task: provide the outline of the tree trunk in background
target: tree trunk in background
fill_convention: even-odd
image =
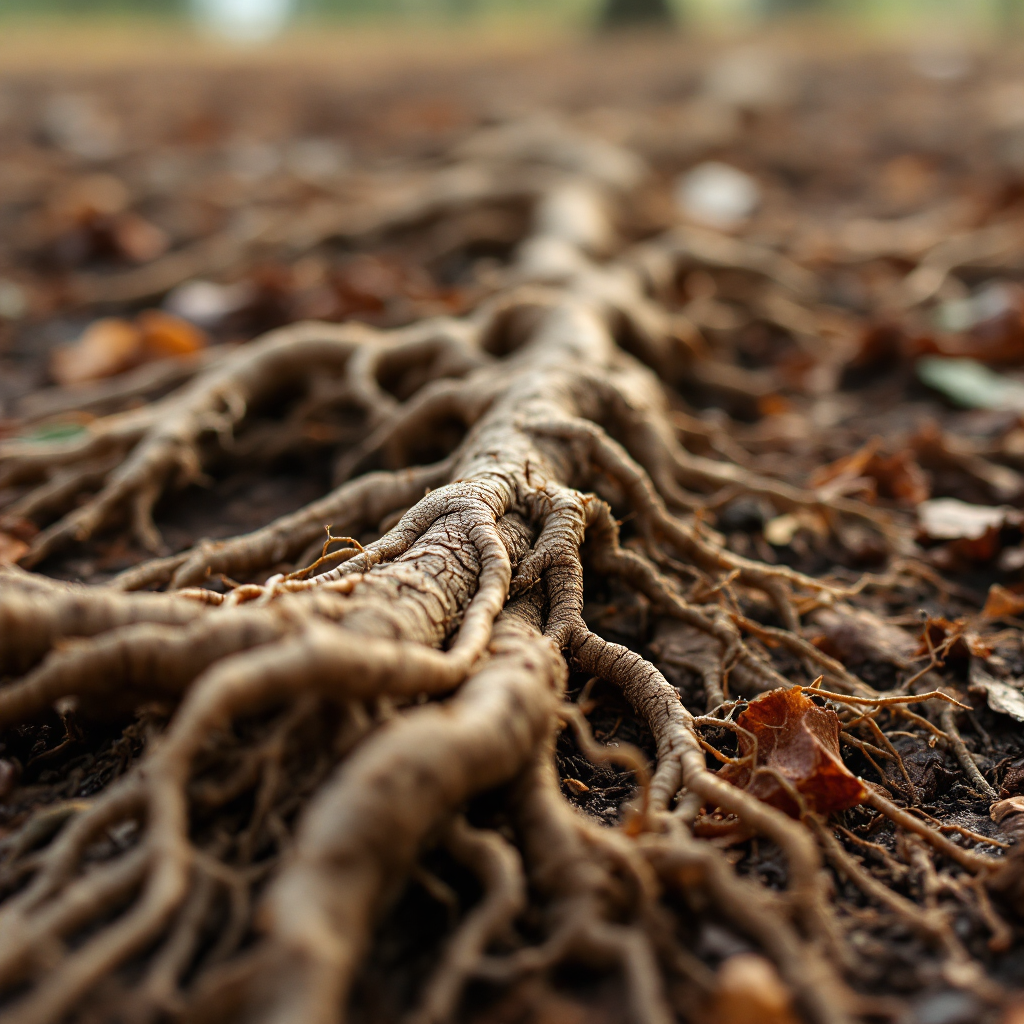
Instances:
[[[671,26],[675,21],[675,14],[668,0],[606,0],[601,18],[601,26],[605,28],[640,27]]]

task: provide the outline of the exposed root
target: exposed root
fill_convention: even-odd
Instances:
[[[811,824],[826,856],[840,874],[850,879],[872,900],[882,905],[910,929],[919,933],[930,943],[937,945],[944,953],[943,975],[950,984],[978,992],[988,999],[993,995],[993,984],[986,980],[981,966],[971,958],[957,937],[946,914],[935,909],[922,909],[917,904],[895,892],[874,876],[845,851],[826,825],[813,818]]]
[[[965,748],[948,702],[940,729],[904,706],[945,693],[879,692],[802,635],[800,614],[862,591],[735,552],[701,521],[700,510],[741,494],[821,515],[837,533],[851,520],[900,552],[906,538],[888,512],[758,475],[738,447],[718,445],[735,463],[704,459],[679,447],[665,381],[686,373],[723,385],[723,365],[697,357],[699,336],[652,298],[682,263],[737,269],[773,283],[761,305],[802,337],[810,330],[789,296],[813,295],[809,273],[775,252],[717,234],[682,228],[599,264],[617,245],[609,210],[643,172],[631,155],[560,128],[486,132],[451,166],[376,221],[391,225],[483,195],[533,203],[533,227],[476,312],[384,333],[358,325],[298,324],[177,371],[186,385],[150,405],[101,417],[71,441],[0,443],[0,487],[9,487],[7,514],[40,520],[26,563],[31,566],[126,519],[145,547],[161,550],[154,513],[162,496],[259,451],[283,452],[301,427],[341,405],[352,418],[334,466],[345,482],[316,502],[243,536],[199,545],[128,569],[106,587],[82,588],[11,568],[0,572],[0,727],[25,727],[71,696],[82,711],[130,712],[157,698],[177,708],[132,767],[92,800],[60,803],[11,834],[0,874],[0,984],[4,1024],[56,1024],[80,1011],[159,1019],[339,1024],[379,922],[427,850],[440,843],[480,880],[484,897],[460,919],[410,1024],[449,1020],[471,978],[503,983],[571,961],[621,973],[634,1020],[671,1024],[674,980],[689,976],[707,993],[716,981],[691,950],[691,926],[722,917],[767,954],[813,1024],[853,1024],[865,1008],[845,985],[862,961],[840,926],[822,859],[942,954],[946,980],[994,1003],[1000,998],[936,901],[952,895],[1006,943],[987,891],[1011,857],[981,856],[871,789],[865,802],[901,829],[904,860],[851,830],[843,834],[926,893],[924,910],[852,859],[825,822],[790,817],[711,771],[697,725],[733,728],[731,696],[827,678],[813,693],[839,704],[845,741],[916,801],[917,789],[887,725],[893,718],[950,746],[980,794],[996,795]],[[680,664],[699,674],[699,722],[654,663],[587,625],[593,585],[680,632]],[[641,795],[609,812],[623,827],[609,829],[571,806],[559,791],[553,737],[567,720],[584,755],[626,766]],[[654,744],[655,764],[625,739],[597,744],[579,707],[564,702],[570,665],[617,686]],[[701,809],[736,821],[736,842],[754,835],[781,853],[777,892],[735,871],[721,849],[690,832]],[[107,409],[173,381],[164,368],[47,407]],[[294,400],[283,434],[245,432],[255,409]],[[110,286],[149,290],[197,254]],[[749,397],[766,394],[764,378],[737,370],[728,387]],[[496,805],[501,831],[472,828],[481,794]],[[971,876],[935,871],[932,850]]]
[[[643,926],[644,917],[651,913],[655,882],[631,846],[612,843],[614,834],[605,834],[578,817],[560,796],[549,750],[537,762],[523,783],[519,803],[518,822],[531,881],[551,902],[548,918],[548,938],[542,946],[525,949],[503,961],[492,962],[483,975],[496,979],[549,969],[565,959],[575,959],[598,966],[617,965],[625,974],[633,1013],[642,1024],[661,1024],[672,1019],[665,1000],[656,961],[656,953]],[[627,873],[620,882],[611,871],[616,867]],[[627,923],[618,923],[615,919],[626,915]]]
[[[948,704],[940,711],[940,722],[958,761],[975,788],[991,800],[997,800],[999,794],[983,776],[976,763],[967,749],[956,725],[954,708]]]
[[[474,829],[461,817],[457,817],[445,836],[445,845],[455,858],[476,874],[485,890],[482,902],[467,915],[445,949],[442,961],[423,994],[419,1009],[409,1018],[409,1024],[440,1024],[452,1017],[465,982],[473,976],[489,943],[508,933],[514,920],[525,908],[527,899],[525,878],[519,852],[497,833]]]

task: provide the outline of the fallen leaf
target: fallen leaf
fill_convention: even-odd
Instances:
[[[0,565],[8,565],[16,563],[29,549],[29,545],[24,541],[6,533],[0,532]]]
[[[904,449],[890,456],[876,455],[865,470],[865,474],[876,481],[880,496],[903,502],[908,505],[915,505],[927,499],[930,494],[930,486],[926,474],[916,461],[913,452],[909,449]]]
[[[57,383],[65,386],[108,377],[121,372],[135,363],[139,358],[142,340],[142,334],[138,327],[125,320],[117,318],[104,318],[93,322],[73,345],[58,349],[52,354],[50,366],[51,374]]]
[[[725,765],[719,773],[724,779],[797,818],[800,809],[789,788],[795,789],[809,810],[824,814],[854,806],[863,800],[865,792],[862,782],[845,767],[839,752],[840,723],[837,714],[829,708],[820,706],[799,688],[780,689],[766,693],[753,700],[735,721],[753,737],[738,733],[739,752],[745,757],[754,753],[756,739],[756,757],[753,769],[749,763]]]
[[[1024,611],[1024,595],[1018,594],[998,584],[993,584],[989,590],[982,614],[985,619],[994,619],[1017,616]]]
[[[992,654],[992,650],[976,632],[968,628],[968,621],[962,618],[951,620],[941,617],[929,618],[920,636],[915,656],[926,656],[929,652],[929,645],[938,652],[940,659],[944,662],[962,662],[972,657],[983,660]]]
[[[716,1024],[796,1024],[798,1018],[793,1014],[791,994],[779,976],[774,965],[764,957],[751,953],[741,953],[728,958],[718,971],[717,987],[706,1017],[707,1021]]]
[[[1005,797],[1016,795],[1024,795],[1024,757],[1018,757],[1007,766],[1000,787],[1000,796]]]
[[[143,344],[148,353],[155,357],[162,357],[190,355],[206,347],[208,338],[203,330],[183,318],[161,310],[153,309],[141,312],[137,318],[138,327],[142,332]]]
[[[702,676],[715,674],[721,669],[722,645],[718,639],[704,631],[672,619],[663,619],[657,626],[651,648],[661,663],[679,667]]]
[[[814,627],[822,632],[812,641],[822,650],[846,664],[887,662],[902,668],[914,657],[918,643],[909,633],[887,622],[870,612],[845,605],[838,605],[832,608],[817,609],[810,617]]]
[[[852,454],[820,468],[811,476],[810,483],[813,488],[831,496],[858,493],[868,501],[878,496],[915,506],[929,498],[930,488],[926,474],[917,463],[912,449],[904,449],[892,455],[879,454],[883,439],[876,437]]]
[[[905,788],[904,770],[910,779],[918,799],[928,803],[932,802],[938,794],[946,792],[960,777],[960,773],[946,769],[942,753],[929,746],[923,738],[912,736],[904,736],[896,739],[893,745],[902,762],[902,768],[895,762],[883,762],[882,769],[893,788],[899,791]]]
[[[832,482],[842,479],[854,480],[865,475],[865,469],[876,454],[880,446],[881,438],[875,437],[852,454],[820,467],[813,472],[810,479],[810,484],[814,489],[819,489]]]
[[[1020,524],[1021,514],[1016,510],[1007,506],[982,506],[970,504],[953,498],[936,498],[919,503],[917,511],[921,532],[930,540],[979,540],[993,529],[997,530],[1008,524]]]
[[[1024,796],[1016,796],[994,802],[990,807],[990,818],[997,823],[1001,823],[1011,815],[1024,814]]]
[[[938,329],[952,333],[936,338],[936,346],[940,354],[957,357],[969,357],[988,364],[1015,364],[1024,360],[1024,326],[1022,322],[1020,289],[1006,282],[997,281],[988,283],[973,296],[948,300],[935,309]]]
[[[1007,715],[1020,722],[1024,722],[1024,689],[1020,686],[996,678],[986,671],[980,659],[972,658],[969,676],[969,688],[971,692],[985,696],[989,707],[995,712]]]
[[[920,380],[958,405],[968,408],[1024,410],[1024,382],[994,372],[976,360],[927,356],[917,361],[916,371]]]

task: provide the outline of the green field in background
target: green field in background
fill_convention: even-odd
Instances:
[[[672,0],[681,21],[701,23],[754,21],[778,14],[815,15],[882,25],[908,23],[922,20],[950,24],[971,23],[981,26],[995,26],[1024,21],[1024,0]],[[601,9],[602,0],[295,0],[299,20],[333,19],[378,20],[490,20],[523,16],[567,24],[593,21]],[[20,19],[57,16],[86,20],[92,17],[120,16],[175,19],[190,15],[190,0],[0,0],[0,19],[6,14]]]

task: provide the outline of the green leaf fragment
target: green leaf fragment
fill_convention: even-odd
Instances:
[[[929,356],[919,359],[916,365],[917,376],[926,385],[940,392],[956,404],[966,408],[1019,410],[1024,412],[1024,383],[1012,378],[998,374],[976,360],[961,358],[948,358]]]

